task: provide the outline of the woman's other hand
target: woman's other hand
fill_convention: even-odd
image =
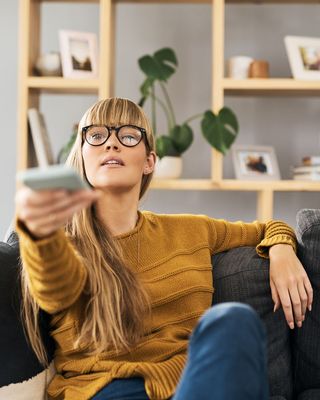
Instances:
[[[298,327],[301,327],[304,320],[307,308],[311,311],[313,296],[313,290],[306,272],[291,246],[285,244],[273,245],[269,250],[270,262],[270,282],[273,302],[275,303],[274,312],[281,306],[282,306],[289,328],[294,329],[294,321]]]
[[[39,239],[48,236],[64,226],[73,215],[82,209],[87,207],[99,198],[99,192],[85,189],[86,190],[68,191],[59,189],[51,190],[42,190],[36,191],[24,186],[18,189],[15,197],[16,209],[16,216],[26,227],[33,236]]]

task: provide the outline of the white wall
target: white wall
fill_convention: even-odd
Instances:
[[[164,46],[175,48],[180,66],[170,81],[169,89],[179,122],[211,107],[211,9],[209,5],[178,5],[122,4],[117,6],[116,55],[116,95],[139,100],[139,87],[144,77],[138,67],[137,60],[140,56],[154,51]],[[226,103],[236,111],[239,118],[241,131],[237,143],[275,146],[283,178],[289,178],[291,166],[299,163],[303,155],[320,154],[320,99],[304,97],[297,98],[281,97],[258,98],[229,97]],[[241,54],[266,59],[270,62],[272,76],[289,76],[290,72],[283,40],[285,34],[319,36],[320,5],[229,5],[226,10],[227,31],[226,36],[226,57]],[[13,199],[14,195],[17,100],[17,62],[19,49],[17,43],[18,17],[18,0],[0,0],[0,47],[2,56],[0,66],[0,99],[1,127],[0,166],[1,176],[0,237],[2,237],[14,211]],[[203,213],[220,218],[251,220],[255,218],[255,194],[235,192],[150,191],[141,207],[159,212],[182,212]],[[42,51],[58,50],[58,39],[57,32],[59,28],[98,32],[98,6],[94,4],[45,3],[43,7],[42,42]],[[87,107],[96,100],[94,96],[54,95],[44,95],[41,101],[41,107],[45,114],[54,149],[56,154]],[[210,176],[210,148],[201,135],[198,122],[194,122],[195,141],[192,148],[184,154],[184,168],[183,177],[205,178]],[[295,212],[302,207],[319,207],[319,193],[288,193],[278,193],[275,198],[275,216],[295,225]],[[231,158],[227,156],[225,162],[225,173],[227,177],[234,177]],[[162,122],[159,130],[164,132],[165,126]]]

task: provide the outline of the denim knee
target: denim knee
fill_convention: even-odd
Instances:
[[[223,322],[227,333],[234,334],[238,328],[244,329],[244,327],[253,327],[260,332],[263,337],[265,334],[264,327],[256,311],[250,306],[246,304],[234,302],[228,302],[224,303],[221,303],[212,307],[205,312],[201,318],[194,332],[194,335],[200,335],[209,330],[219,323]]]

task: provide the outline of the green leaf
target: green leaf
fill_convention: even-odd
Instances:
[[[156,58],[159,62],[163,62],[166,61],[171,63],[175,65],[176,66],[178,66],[178,62],[174,51],[170,48],[164,48],[155,52],[154,54],[155,60]]]
[[[138,61],[140,67],[143,72],[145,73],[148,78],[153,79],[159,79],[159,69],[157,64],[152,56],[148,55],[141,57]]]
[[[227,151],[235,140],[239,130],[238,122],[236,117],[232,110],[226,107],[225,107],[220,110],[219,115],[215,115],[211,110],[206,111],[203,118],[201,122],[202,132],[207,141],[217,150],[225,155]]]
[[[164,156],[178,156],[180,155],[176,148],[175,147],[173,140],[168,136],[162,135],[162,136],[156,138],[156,152],[158,156],[161,160]]]
[[[236,116],[231,109],[227,108],[228,107],[223,107],[220,111],[218,116],[220,120],[225,126],[229,128],[230,131],[233,131],[234,134],[237,135],[239,128],[238,121]]]
[[[138,61],[140,67],[147,77],[154,80],[166,81],[175,71],[175,66],[177,66],[177,61],[176,56],[173,50],[169,48],[164,48],[155,52],[153,56],[147,55],[141,57]]]
[[[172,138],[175,147],[178,151],[181,154],[187,150],[189,148],[193,141],[193,132],[189,125],[188,124],[184,124],[181,126],[177,125],[173,127],[173,128],[170,133],[170,137]]]

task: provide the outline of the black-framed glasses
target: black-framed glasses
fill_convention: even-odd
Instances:
[[[124,125],[117,127],[111,127],[104,125],[97,125],[93,124],[82,128],[82,132],[86,141],[89,145],[96,146],[100,146],[104,144],[109,138],[114,129],[117,139],[123,145],[127,147],[133,147],[139,144],[144,137],[146,145],[148,145],[146,138],[146,129],[133,125]]]

